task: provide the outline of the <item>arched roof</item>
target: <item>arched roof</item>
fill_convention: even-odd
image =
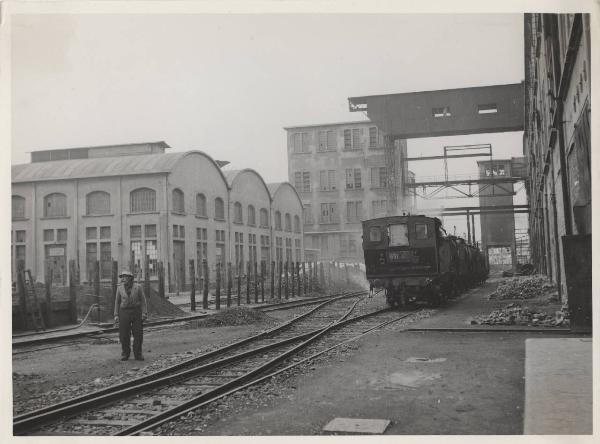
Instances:
[[[42,181],[120,176],[147,174],[168,173],[172,172],[179,162],[191,155],[199,155],[204,157],[212,163],[219,172],[226,184],[227,180],[222,171],[211,157],[202,151],[195,150],[184,152],[140,155],[136,156],[124,156],[66,160],[60,161],[37,162],[12,166],[11,173],[12,183],[18,183]]]
[[[224,175],[231,190],[233,188],[233,184],[238,177],[243,173],[248,172],[255,175],[259,178],[265,189],[271,202],[273,199],[273,195],[270,191],[269,187],[259,173],[253,169],[249,168],[238,170],[231,170],[223,171]]]
[[[279,190],[282,187],[287,187],[291,188],[291,189],[297,197],[299,202],[302,208],[303,206],[302,200],[296,189],[288,182],[278,182],[276,183],[271,183],[267,184],[267,186],[271,194],[273,200],[275,199],[275,195]]]

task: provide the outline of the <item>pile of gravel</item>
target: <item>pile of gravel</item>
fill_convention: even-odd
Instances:
[[[193,327],[209,327],[232,326],[255,324],[264,323],[271,324],[275,322],[275,320],[259,310],[242,307],[233,307],[235,308],[225,309],[220,312],[195,322]]]
[[[546,296],[553,297],[556,293],[556,286],[549,281],[545,276],[539,275],[514,278],[501,282],[496,291],[491,294],[489,298],[502,300],[511,299],[530,299],[542,296]]]
[[[503,308],[492,311],[489,315],[476,317],[471,323],[477,325],[511,325],[530,326],[553,327],[569,327],[568,312],[564,309],[556,312],[552,315],[540,310],[523,307],[518,304],[512,303]]]

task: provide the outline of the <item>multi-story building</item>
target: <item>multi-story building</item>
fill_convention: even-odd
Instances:
[[[206,260],[213,271],[218,263],[242,264],[258,261],[268,262],[275,257],[273,236],[283,236],[294,248],[294,255],[284,257],[295,261],[303,259],[302,226],[300,222],[302,207],[301,199],[289,183],[268,185],[255,170],[221,171],[224,162],[217,162],[205,153],[198,151],[165,153],[166,142],[32,152],[32,163],[12,166],[12,243],[11,247],[13,270],[20,259],[35,277],[41,281],[50,271],[54,282],[67,282],[70,259],[79,264],[81,281],[90,281],[91,267],[97,259],[100,263],[100,279],[111,279],[112,260],[139,272],[147,262],[152,280],[157,277],[159,261],[163,262],[170,281],[177,288],[183,288],[189,281],[189,260]],[[277,216],[285,221],[284,230]]]
[[[286,127],[287,135],[288,170],[289,180],[297,190],[304,206],[303,220],[306,250],[324,260],[340,260],[359,261],[363,259],[361,235],[361,220],[410,210],[414,200],[408,198],[403,183],[412,179],[401,158],[406,156],[406,141],[402,140],[390,146],[378,128],[368,121]]]
[[[525,69],[525,119],[524,154],[528,159],[530,183],[528,193],[531,210],[530,215],[530,231],[532,243],[532,257],[539,270],[551,277],[558,284],[564,300],[566,293],[565,264],[572,261],[565,259],[565,245],[570,250],[568,243],[574,241],[573,235],[591,235],[591,148],[590,129],[591,51],[589,14],[525,14],[524,27]],[[591,264],[591,249],[584,251],[589,239],[574,249],[578,256],[589,255],[587,262]]]

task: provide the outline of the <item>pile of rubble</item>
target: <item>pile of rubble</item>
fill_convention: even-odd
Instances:
[[[218,313],[198,321],[196,327],[208,327],[233,326],[263,323],[271,323],[275,321],[261,311],[242,307],[229,308]]]
[[[481,325],[511,325],[530,326],[553,327],[569,327],[569,320],[568,311],[564,307],[553,315],[548,314],[545,312],[518,305],[520,304],[512,303],[503,308],[495,310],[486,316],[479,316],[472,320],[470,324]]]
[[[545,276],[539,275],[533,276],[514,278],[501,283],[496,290],[491,294],[489,298],[502,300],[511,299],[530,299],[542,296],[549,296],[549,299],[557,299],[557,291],[556,286],[549,281]]]

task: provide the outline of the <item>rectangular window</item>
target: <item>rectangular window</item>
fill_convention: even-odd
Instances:
[[[362,201],[348,201],[346,204],[346,212],[347,222],[354,223],[359,222],[362,218]]]
[[[344,129],[344,149],[352,149],[352,133],[350,129],[346,129],[345,131]]]
[[[337,144],[336,140],[335,131],[327,131],[327,150],[336,150],[337,148]]]
[[[450,117],[451,115],[450,108],[448,107],[437,107],[439,108],[434,108],[432,109],[432,113],[433,117],[437,118],[444,117]]]
[[[18,243],[22,243],[26,242],[26,231],[24,230],[16,230],[15,235],[15,242]]]
[[[100,227],[100,238],[103,239],[110,239],[111,237],[111,227],[109,226],[103,226],[105,227]]]
[[[493,114],[498,112],[496,104],[484,104],[482,105],[478,105],[478,114]]]
[[[179,228],[179,238],[184,239],[185,237],[185,230],[184,226],[180,225]]]
[[[352,147],[353,149],[357,149],[361,148],[360,137],[360,129],[352,129]]]
[[[217,263],[224,263],[225,259],[225,244],[224,246],[225,238],[225,230],[216,230],[216,247],[215,258]]]
[[[296,133],[292,135],[293,151],[296,153],[309,153],[308,140],[308,133],[303,132],[301,133]]]
[[[157,241],[155,240],[145,240],[145,253],[147,257],[150,277],[154,277],[158,275],[158,262]]]
[[[408,227],[406,223],[402,223],[400,224],[395,224],[389,225],[388,229],[389,243],[390,246],[409,246],[408,231]]]
[[[294,177],[294,181],[295,187],[298,192],[311,192],[310,179],[310,172],[306,171],[298,171],[300,172],[295,172]]]
[[[361,168],[353,169],[345,169],[346,177],[346,189],[358,189],[362,188],[361,177]]]
[[[295,252],[295,258],[297,262],[301,261],[302,260],[301,253],[301,243],[300,239],[296,239],[294,240]]]
[[[333,191],[337,189],[337,177],[336,170],[320,170],[320,187],[321,191]]]
[[[43,238],[44,242],[53,242],[54,240],[54,230],[50,229],[45,229],[43,232]]]
[[[145,237],[148,238],[156,238],[157,236],[156,224],[151,224],[149,225],[145,225]]]
[[[132,240],[130,244],[131,246],[131,258],[133,261],[133,269],[130,270],[135,276],[140,269],[142,264],[143,254],[143,245],[141,240]]]
[[[338,223],[337,207],[337,203],[321,203],[321,210],[320,223]]]
[[[111,242],[100,242],[100,279],[111,279],[112,275],[112,259]]]
[[[276,237],[276,260],[278,263],[282,261],[283,259],[283,246],[282,244],[283,242],[281,237]]]
[[[130,228],[130,238],[133,239],[140,239],[142,238],[142,234],[141,225],[131,225]]]
[[[378,140],[377,133],[377,128],[375,127],[370,127],[369,130],[369,148],[376,148],[377,146],[377,138]]]
[[[57,242],[66,242],[67,240],[67,229],[57,229]]]
[[[94,241],[94,243],[86,243],[86,266],[87,276],[88,282],[92,282],[94,278],[95,268],[95,263],[97,259],[97,245]]]
[[[428,228],[427,224],[421,223],[415,223],[415,238],[419,240],[423,240],[428,238]]]
[[[309,204],[305,204],[303,209],[304,221],[305,224],[313,224],[312,206]]]
[[[286,254],[285,258],[286,262],[290,262],[293,260],[292,255],[292,243],[290,238],[286,238],[285,241],[286,250]]]
[[[322,152],[327,150],[327,132],[325,131],[319,131],[318,134],[318,150]]]
[[[386,167],[375,167],[371,169],[371,188],[383,188],[387,187],[388,183],[388,176]]]
[[[97,228],[95,227],[87,227],[86,230],[86,240],[93,240],[97,239]]]
[[[372,213],[373,217],[376,217],[385,216],[387,212],[387,200],[376,200],[372,201]]]

